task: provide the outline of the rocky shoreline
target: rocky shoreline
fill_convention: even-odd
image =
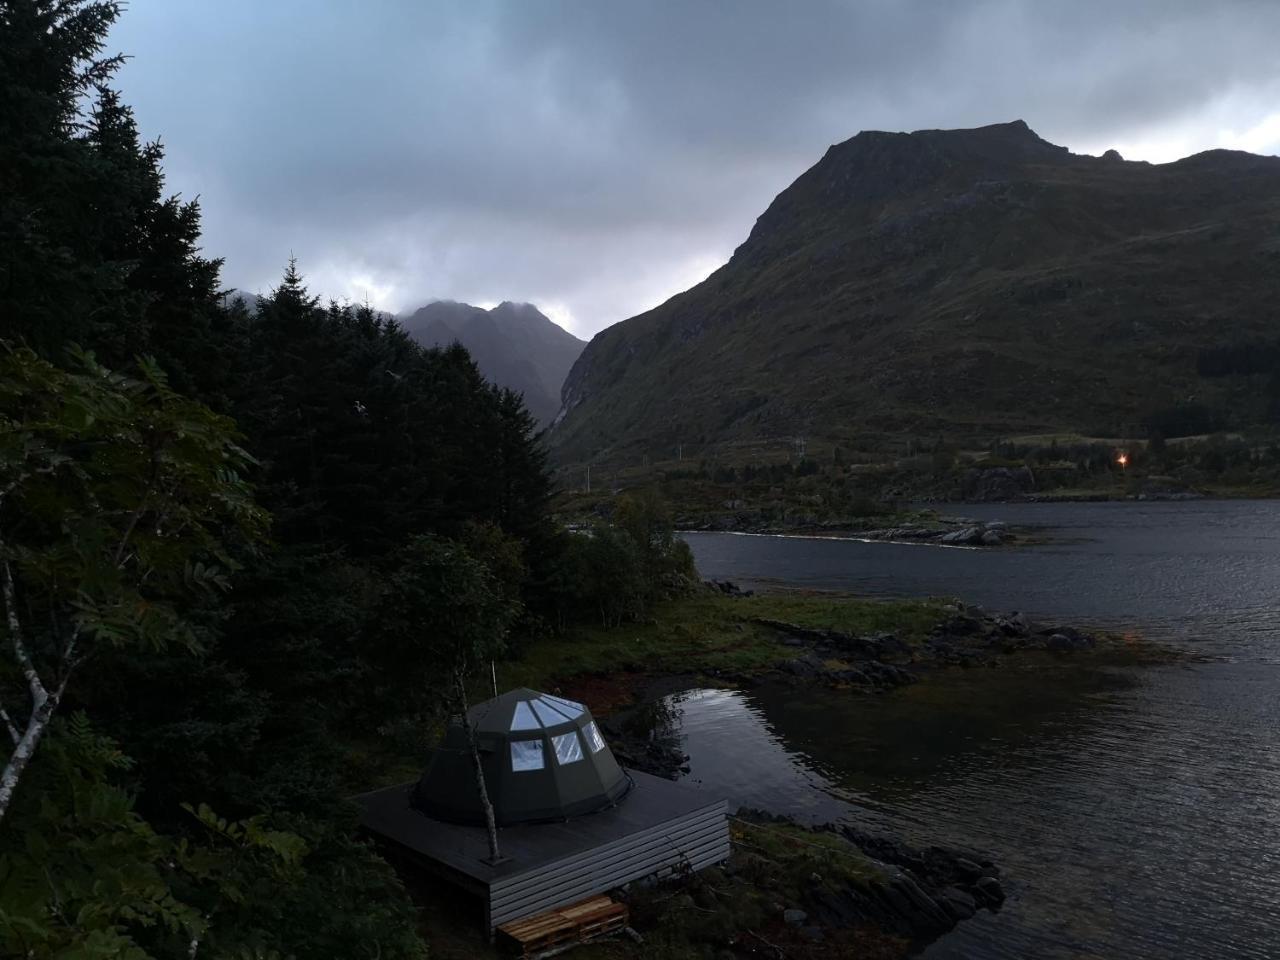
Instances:
[[[975,851],[939,846],[915,847],[897,838],[869,833],[844,823],[804,827],[791,818],[745,807],[734,814],[738,819],[757,824],[783,824],[818,834],[838,835],[884,870],[884,875],[860,887],[850,886],[834,894],[815,881],[803,901],[811,918],[828,927],[846,928],[870,922],[883,930],[915,940],[932,939],[953,929],[957,923],[973,916],[979,909],[998,910],[1006,898],[997,864]]]
[[[918,543],[946,546],[989,547],[1009,546],[1027,540],[1028,532],[999,521],[983,521],[965,518],[947,518],[885,526],[867,526],[840,520],[819,520],[803,517],[785,523],[760,521],[749,517],[727,516],[699,522],[683,518],[677,520],[678,533],[722,532],[770,536],[798,536],[844,538],[887,542]]]
[[[919,645],[909,645],[891,633],[855,635],[828,628],[813,628],[769,618],[753,618],[752,622],[777,631],[780,646],[792,654],[779,660],[773,670],[734,677],[737,681],[752,684],[768,680],[818,681],[833,687],[852,686],[881,691],[917,682],[920,671],[938,666],[983,667],[998,666],[1001,657],[1022,651],[1037,650],[1060,655],[1089,650],[1110,638],[1067,625],[1036,623],[1022,613],[991,614],[979,607],[955,603],[943,608],[948,614]]]
[[[725,864],[652,884],[635,884],[620,893],[631,908],[633,923],[655,939],[708,949],[726,959],[744,956],[784,958],[867,957],[901,957],[945,934],[981,910],[998,911],[1006,897],[997,864],[975,851],[937,846],[916,847],[894,838],[874,835],[845,824],[802,825],[793,819],[758,810],[740,809],[732,815],[733,851]]]

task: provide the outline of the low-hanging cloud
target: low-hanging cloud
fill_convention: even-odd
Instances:
[[[417,0],[311,3],[300,0],[134,0],[111,37],[113,47],[133,56],[118,80],[146,136],[164,139],[170,188],[203,198],[207,253],[226,257],[225,282],[255,291],[270,288],[293,253],[316,291],[401,311],[438,297],[485,303],[510,298],[546,304],[573,331],[586,337],[685,288],[724,262],[774,195],[820,157],[827,146],[865,129],[960,127],[1023,118],[1045,138],[1085,153],[1116,147],[1128,157],[1161,161],[1218,145],[1275,153],[1280,136],[1279,4],[1266,0],[1082,0],[1054,5],[1033,0],[734,2],[424,2]]]

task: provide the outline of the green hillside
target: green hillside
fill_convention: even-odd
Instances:
[[[597,334],[571,370],[551,442],[561,463],[627,463],[670,457],[679,444],[687,455],[794,438],[855,448],[864,437],[942,437],[959,444],[1015,435],[1067,432],[1106,436],[1174,435],[1268,423],[1273,416],[1280,256],[1280,159],[1217,150],[1161,165],[1076,155],[1044,141],[1020,121],[970,130],[861,134],[835,147],[774,200],[728,263],[701,283],[658,307]]]

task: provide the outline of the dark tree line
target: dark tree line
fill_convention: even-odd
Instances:
[[[407,899],[389,868],[356,838],[348,796],[377,773],[377,743],[404,733],[415,746],[425,727],[423,686],[456,680],[432,669],[456,619],[430,620],[450,599],[419,577],[463,557],[469,596],[492,598],[523,638],[597,603],[582,595],[586,541],[555,529],[548,512],[551,484],[534,423],[519,396],[486,383],[464,349],[427,350],[369,308],[320,303],[291,263],[277,288],[254,309],[220,304],[220,261],[201,254],[199,206],[165,194],[161,145],[142,143],[131,112],[109,84],[120,59],[105,55],[104,39],[120,5],[86,0],[0,0],[0,567],[14,585],[0,633],[0,701],[21,722],[30,693],[20,648],[59,689],[43,741],[0,813],[0,955],[413,957],[423,954]],[[179,554],[160,506],[185,493],[200,516],[212,518],[246,479],[271,526],[250,537],[217,528]],[[426,622],[390,629],[386,613],[411,586]],[[182,644],[152,624],[158,570],[173,587],[163,596]],[[97,619],[88,618],[79,599],[95,590],[109,598]],[[243,477],[211,460],[235,450]],[[103,502],[117,505],[96,527],[89,519]],[[70,516],[81,540],[66,539]]]

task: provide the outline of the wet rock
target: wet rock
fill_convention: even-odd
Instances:
[[[1006,897],[1005,893],[998,879],[993,876],[983,876],[976,881],[973,888],[976,897],[987,907],[996,907],[1003,903]]]
[[[974,896],[956,887],[948,887],[943,889],[937,899],[940,904],[958,921],[967,919],[976,913],[978,905]]]
[[[881,656],[909,656],[911,652],[910,645],[893,634],[882,634],[873,638],[878,644]]]
[[[1031,629],[1030,624],[1025,615],[1016,612],[1004,617],[995,617],[995,624],[1002,634],[1011,637],[1025,637],[1029,635]]]
[[[1070,652],[1088,649],[1094,646],[1093,638],[1068,628],[1049,635],[1045,643],[1046,649],[1055,652]]]
[[[732,597],[750,597],[754,596],[754,590],[743,590],[736,584],[730,581],[721,581],[709,580],[704,582],[704,586],[721,594]]]
[[[902,667],[892,664],[870,661],[861,665],[861,669],[871,677],[873,683],[883,686],[891,687],[904,686],[917,682],[918,678],[914,673]]]
[[[967,612],[951,617],[939,625],[938,629],[941,634],[959,636],[967,636],[983,632],[983,622],[979,617]]]
[[[827,667],[823,660],[813,654],[806,654],[803,656],[784,661],[778,666],[784,671],[796,676],[805,677],[814,677],[827,672]]]
[[[955,868],[966,880],[976,880],[983,875],[983,868],[978,864],[966,858],[960,857],[954,861]]]

